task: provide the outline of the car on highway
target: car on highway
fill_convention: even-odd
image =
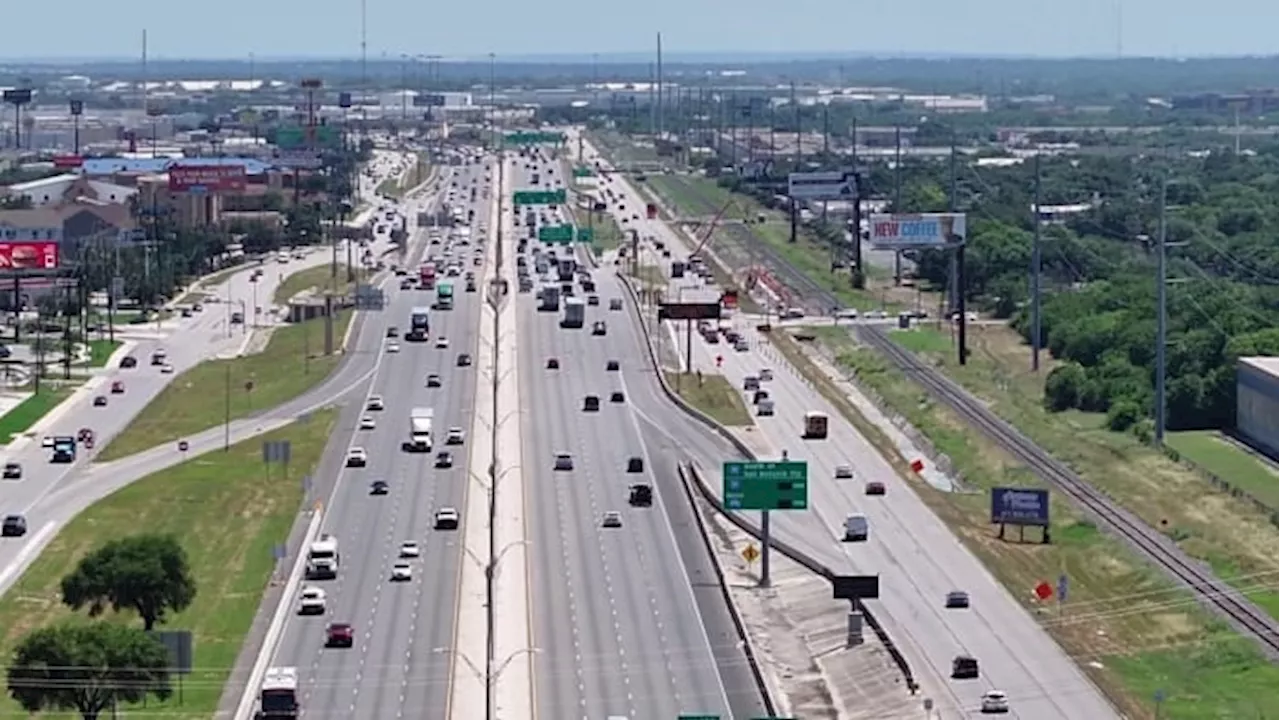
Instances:
[[[401,348],[400,344],[397,342],[391,342],[386,345],[386,351],[389,353],[399,353]]]
[[[962,609],[970,607],[970,598],[967,592],[958,590],[953,590],[946,595],[945,603],[945,607],[949,609]]]
[[[385,402],[381,395],[372,395],[368,397],[366,404],[366,410],[371,411],[381,411],[385,409]]]
[[[772,381],[774,376],[773,371],[769,368],[761,368],[758,374],[758,379],[761,381]]]
[[[958,655],[953,659],[951,675],[951,679],[976,679],[980,676],[979,667],[977,659],[971,656],[963,655]]]
[[[453,457],[451,453],[446,451],[441,451],[436,455],[435,462],[435,467],[441,469],[453,468]]]
[[[612,391],[610,397],[610,403],[625,403],[625,394],[621,391]]]
[[[386,338],[397,338],[399,334],[398,328],[395,326],[389,326],[386,330]]]
[[[869,496],[882,496],[886,494],[886,488],[883,482],[877,481],[868,481],[865,486],[865,494]]]
[[[23,473],[22,466],[16,462],[5,462],[3,469],[3,479],[8,480],[17,480],[22,478]]]
[[[412,580],[413,572],[411,563],[399,561],[393,564],[390,578],[392,582],[402,582]]]
[[[851,479],[854,475],[852,466],[847,464],[840,464],[835,469],[835,479]]]
[[[27,530],[27,522],[25,516],[16,514],[11,514],[4,517],[2,522],[0,522],[0,536],[5,537],[20,537],[26,534]]]
[[[644,462],[642,458],[637,456],[633,456],[628,459],[627,464],[627,473],[640,473],[644,472]]]
[[[372,430],[376,429],[376,422],[373,416],[367,415],[361,417],[359,424],[359,430]]]
[[[472,365],[472,356],[467,353],[462,353],[457,356],[456,363],[457,367],[468,367]]]
[[[438,349],[447,349],[449,346],[449,341],[447,337],[443,336],[440,336],[436,338],[435,347]]]
[[[607,333],[607,327],[604,321],[595,321],[592,325],[592,336],[605,336]]]
[[[561,367],[558,358],[549,358],[546,362],[546,368],[550,370],[557,370]]]
[[[445,507],[436,512],[434,520],[434,527],[438,530],[455,530],[459,527],[460,521],[460,514],[455,508],[449,507]]]
[[[608,511],[604,513],[602,524],[604,528],[622,528],[622,517],[620,513],[616,511]]]
[[[570,471],[574,469],[574,463],[571,455],[566,453],[560,453],[555,456],[554,467],[555,471]]]
[[[587,301],[588,306],[599,306],[600,300],[597,295],[592,294],[588,296]]]
[[[96,395],[93,400],[93,407],[106,407],[108,403],[106,396],[102,395]]]
[[[442,384],[441,378],[438,374],[432,373],[427,376],[425,384],[427,388],[439,388]]]
[[[125,386],[123,382],[124,381],[116,380],[111,383],[110,390],[111,394],[123,394],[125,391]]]
[[[368,460],[367,452],[363,448],[355,447],[348,450],[345,463],[346,467],[363,467],[367,466]]]
[[[1004,714],[1010,712],[1010,707],[1006,693],[999,690],[991,690],[984,693],[981,700],[981,712],[985,714]]]
[[[419,558],[421,552],[419,544],[415,541],[410,540],[402,543],[398,554],[400,558]]]
[[[611,371],[615,372],[620,370],[620,364],[618,360],[608,360],[606,364],[606,371]]]
[[[297,611],[299,615],[323,614],[326,609],[326,595],[323,589],[313,586],[304,586],[300,591]]]
[[[174,367],[170,364],[163,364],[160,370],[162,374],[173,374],[175,371]]]
[[[136,357],[132,355],[128,355],[121,359],[119,366],[122,369],[132,369],[137,367],[138,361]]]
[[[583,410],[586,412],[594,412],[599,411],[600,405],[600,398],[595,395],[588,395],[584,397]]]
[[[351,648],[354,644],[354,629],[352,625],[348,623],[330,623],[326,629],[326,638],[325,643],[326,647],[340,647]]]
[[[609,303],[609,311],[621,311],[623,308],[622,300],[618,298],[612,298]]]
[[[465,441],[465,431],[460,427],[455,426],[448,429],[446,440],[446,445],[462,445]]]
[[[634,484],[629,487],[629,496],[628,501],[630,505],[638,507],[648,507],[652,505],[653,500],[652,487],[646,484]]]

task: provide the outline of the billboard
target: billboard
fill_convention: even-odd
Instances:
[[[282,150],[298,150],[305,149],[309,146],[308,133],[308,127],[300,126],[285,126],[277,128],[275,135],[275,144]],[[320,149],[335,149],[341,146],[341,132],[339,127],[324,125],[315,125],[315,148]]]
[[[791,173],[788,177],[788,196],[794,200],[815,201],[844,200],[852,198],[856,191],[856,175],[853,170],[843,171],[803,173]]]
[[[443,94],[435,93],[418,93],[413,96],[412,103],[414,107],[444,107],[446,104],[446,98]]]
[[[962,213],[927,213],[923,214],[872,214],[869,219],[870,241],[875,249],[904,249],[939,248],[963,244],[966,238],[966,216]]]
[[[34,92],[30,89],[20,89],[12,89],[4,90],[2,94],[2,98],[5,103],[16,105],[22,105],[29,104],[32,100]]]
[[[351,92],[344,92],[339,92],[338,101],[339,108],[348,109],[353,106],[353,97]]]
[[[77,99],[73,99],[69,101],[69,111],[72,116],[78,117],[83,114],[84,106],[83,100]]]
[[[658,320],[718,320],[721,315],[721,305],[719,301],[710,303],[660,303],[658,311]]]
[[[52,157],[52,162],[55,169],[72,169],[82,167],[84,162],[83,156],[77,155],[60,155]]]
[[[247,186],[246,171],[244,165],[187,165],[175,164],[169,168],[169,191],[177,193],[236,193],[243,192]]]
[[[1043,527],[1048,527],[1050,523],[1050,495],[1048,490],[1027,488],[994,487],[991,491],[991,524]]]
[[[56,270],[59,266],[59,243],[47,241],[38,242],[0,242],[0,272],[19,270]]]

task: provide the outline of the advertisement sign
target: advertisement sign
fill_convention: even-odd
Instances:
[[[19,270],[56,270],[59,265],[59,247],[56,242],[43,241],[39,242],[0,242],[0,272]]]
[[[444,107],[446,103],[446,99],[444,95],[437,93],[418,93],[413,96],[411,104],[415,107]]]
[[[169,191],[177,193],[234,193],[243,192],[247,186],[246,171],[244,165],[174,165],[169,168]]]
[[[940,248],[964,243],[966,236],[966,216],[962,213],[929,213],[925,214],[874,214],[869,217],[870,241],[876,249],[901,249]]]
[[[308,128],[300,126],[285,126],[277,129],[275,135],[275,143],[281,150],[299,150],[308,148],[311,142],[308,136]],[[318,149],[335,149],[341,147],[341,131],[338,127],[327,125],[315,125],[314,130],[314,146]]]
[[[844,171],[801,173],[791,173],[788,177],[788,196],[795,200],[814,201],[847,200],[854,196],[856,188],[856,174],[850,170]]]
[[[52,160],[53,164],[56,169],[73,169],[83,166],[84,160],[83,156],[77,155],[61,155],[54,156]]]
[[[319,169],[323,163],[320,153],[305,151],[282,151],[272,158],[272,164],[279,168],[286,169],[295,169],[310,170]]]
[[[73,99],[69,101],[69,106],[70,114],[77,117],[83,115],[84,104],[83,100],[77,99]]]
[[[1025,488],[996,487],[991,489],[991,523],[1006,525],[1048,527],[1050,523],[1050,495],[1048,490]]]
[[[711,303],[660,303],[658,311],[659,320],[718,320],[721,315],[721,305],[718,301]]]
[[[9,89],[3,91],[2,98],[5,103],[16,105],[22,105],[29,104],[32,100],[33,93],[31,89]]]
[[[340,108],[345,109],[351,108],[353,104],[352,92],[340,92],[338,98],[338,104]]]

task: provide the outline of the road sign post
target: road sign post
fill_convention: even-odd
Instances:
[[[761,510],[761,570],[760,585],[767,588],[770,584],[770,510],[804,510],[808,508],[807,461],[789,461],[787,452],[783,451],[781,461],[725,461],[722,467],[722,497],[728,510]]]
[[[513,203],[518,206],[527,205],[564,205],[567,200],[567,195],[564,189],[543,191],[539,190],[520,190],[513,192]]]
[[[552,243],[566,245],[572,243],[574,238],[574,228],[572,225],[565,224],[554,226],[543,226],[539,228],[538,235],[539,241],[545,243]]]

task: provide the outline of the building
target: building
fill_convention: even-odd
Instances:
[[[1277,380],[1280,375],[1280,357],[1241,357],[1237,362],[1237,386],[1236,431],[1238,437],[1252,447],[1272,458],[1276,458],[1278,453],[1277,444],[1278,431],[1277,414],[1277,396],[1280,385]]]
[[[291,198],[293,174],[280,172],[264,161],[256,158],[227,157],[177,158],[104,158],[86,159],[80,170],[85,177],[105,183],[130,187],[136,191],[136,208],[139,215],[166,214],[185,227],[215,225],[221,222],[224,208],[261,209],[250,202],[246,203],[240,196],[262,196],[274,190],[283,199]],[[175,165],[194,166],[244,166],[247,183],[244,192],[231,196],[215,192],[205,193],[174,192],[170,190],[168,171]]]
[[[10,197],[24,197],[35,207],[54,206],[82,198],[86,198],[102,202],[126,205],[137,193],[136,188],[116,184],[100,180],[94,180],[76,173],[69,173],[8,186],[6,194]]]

